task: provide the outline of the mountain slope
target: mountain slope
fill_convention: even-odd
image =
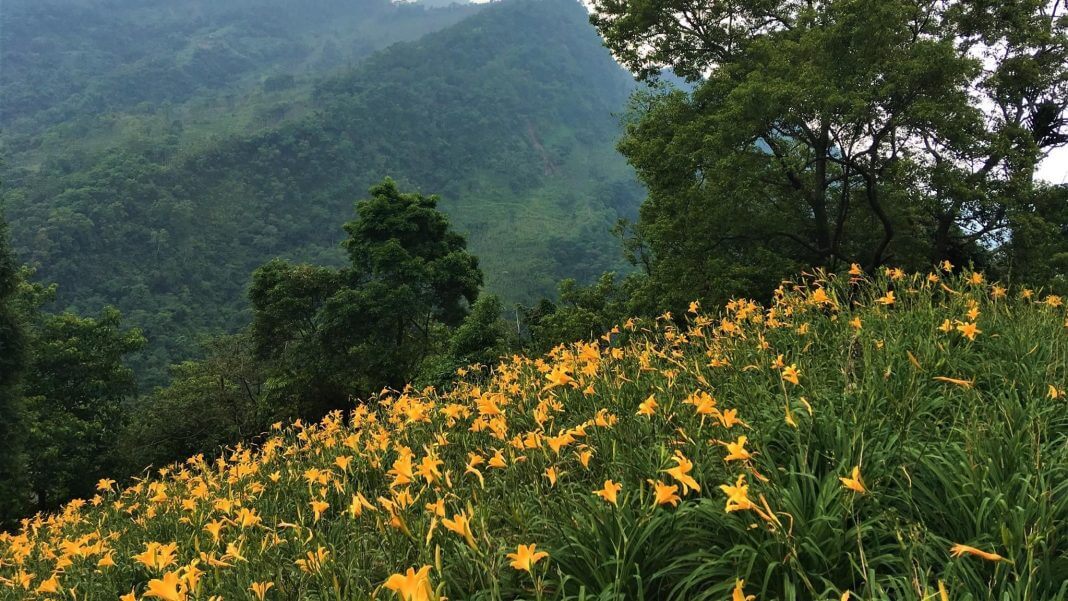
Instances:
[[[987,283],[979,273],[908,274],[890,269],[877,277],[820,274],[784,285],[769,308],[741,300],[716,313],[692,312],[682,328],[669,319],[623,324],[601,340],[565,345],[547,357],[508,359],[487,376],[460,382],[452,390],[391,393],[315,424],[280,425],[255,447],[238,446],[217,460],[199,456],[127,488],[103,480],[99,497],[26,522],[21,532],[0,539],[0,597],[41,599],[76,588],[80,599],[144,598],[147,591],[177,601],[209,598],[277,600],[292,599],[663,599],[667,600],[780,599],[1065,599],[1068,568],[1068,417],[1064,409],[1068,372],[1068,319],[1062,299]]]
[[[129,136],[134,130],[180,120],[186,128],[202,126],[205,118],[226,116],[228,121],[249,121],[252,108],[268,113],[278,103],[305,95],[307,76],[321,75],[356,63],[380,48],[445,27],[480,10],[472,5],[426,11],[422,6],[392,4],[389,0],[312,0],[296,3],[280,0],[243,0],[168,2],[157,0],[7,0],[0,14],[0,90],[0,124],[11,161],[37,166],[57,153],[69,154],[71,146],[88,149]]]
[[[249,320],[244,292],[250,271],[274,255],[324,263],[340,261],[341,226],[370,185],[385,176],[443,197],[441,204],[481,258],[490,289],[515,302],[551,292],[558,278],[573,276],[585,279],[619,264],[619,254],[608,230],[618,216],[633,214],[641,194],[628,167],[613,149],[619,126],[612,113],[621,109],[633,84],[602,47],[581,6],[571,0],[514,0],[490,6],[456,25],[412,43],[392,46],[350,73],[320,83],[308,116],[255,135],[233,136],[194,152],[183,151],[166,135],[110,153],[89,168],[65,175],[21,173],[7,179],[17,187],[7,195],[16,251],[40,269],[39,278],[59,283],[61,303],[84,311],[112,302],[145,329],[151,345],[141,364],[158,374],[167,362],[190,354],[197,332],[237,328]]]

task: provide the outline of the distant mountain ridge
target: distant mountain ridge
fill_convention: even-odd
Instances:
[[[621,268],[620,253],[608,230],[618,217],[634,214],[643,193],[629,168],[613,148],[619,132],[618,116],[635,84],[601,45],[581,5],[573,0],[508,0],[490,5],[453,26],[413,42],[394,45],[348,73],[317,84],[306,116],[253,135],[236,135],[188,153],[162,140],[111,152],[90,167],[59,177],[46,173],[23,177],[7,196],[16,249],[24,259],[38,266],[40,279],[60,283],[60,303],[83,311],[114,303],[145,330],[151,344],[139,367],[159,382],[162,366],[193,353],[197,334],[238,328],[249,319],[244,293],[251,270],[274,256],[328,264],[340,262],[341,223],[352,217],[352,205],[372,183],[388,175],[407,187],[442,195],[441,204],[483,262],[489,289],[515,303],[551,293],[555,282],[566,276],[587,280],[606,269]]]
[[[280,0],[188,0],[178,3],[155,0],[102,0],[98,1],[6,0],[0,22],[4,24],[3,59],[4,100],[0,117],[6,125],[36,111],[55,111],[60,118],[85,110],[111,110],[144,102],[178,101],[202,87],[226,87],[245,74],[295,71],[321,62],[323,67],[340,67],[392,43],[418,37],[437,27],[432,25],[410,32],[388,27],[417,19],[425,12],[445,14],[449,11],[426,11],[421,4],[396,4],[388,0],[311,0],[303,3]],[[70,72],[87,68],[99,69],[99,78],[83,88]],[[473,13],[478,7],[461,7],[456,2],[454,22]],[[62,106],[73,96],[79,95],[78,106]],[[55,33],[64,37],[60,45],[47,37]]]
[[[42,134],[70,139],[81,133],[97,135],[109,120],[124,113],[142,116],[162,111],[169,118],[188,119],[187,112],[218,108],[197,101],[212,94],[232,108],[262,84],[280,100],[293,98],[284,91],[308,76],[320,76],[355,64],[376,51],[398,41],[411,40],[454,23],[480,10],[480,6],[458,4],[432,9],[420,4],[396,4],[386,0],[189,0],[177,3],[157,0],[6,0],[0,15],[0,90],[0,122],[6,143],[15,159],[49,141]]]

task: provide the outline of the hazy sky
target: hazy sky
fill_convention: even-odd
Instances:
[[[1051,183],[1057,184],[1068,183],[1068,147],[1061,147],[1051,152],[1049,156],[1040,166],[1038,172],[1038,177]]]

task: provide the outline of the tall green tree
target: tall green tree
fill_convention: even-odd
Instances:
[[[1034,182],[1035,166],[1048,150],[1068,142],[1068,24],[1063,3],[1040,0],[827,0],[819,2],[788,0],[594,0],[592,20],[615,55],[642,78],[654,79],[667,67],[694,84],[693,92],[672,90],[638,96],[621,148],[650,190],[637,224],[653,258],[651,271],[672,304],[724,294],[768,292],[780,276],[808,266],[840,267],[856,261],[871,270],[889,262],[917,267],[941,258],[989,263],[991,250],[1011,239],[1022,215],[1035,216],[1042,188]]]
[[[19,516],[28,500],[25,472],[23,438],[24,425],[22,400],[19,394],[18,383],[25,366],[25,337],[21,323],[13,307],[13,300],[17,287],[17,264],[7,244],[7,225],[0,213],[0,528]]]
[[[126,405],[137,393],[133,372],[125,363],[126,358],[144,345],[145,340],[138,329],[123,328],[121,313],[113,308],[104,308],[97,317],[84,317],[71,313],[52,314],[42,308],[54,298],[56,287],[30,283],[24,277],[19,290],[19,303],[28,327],[30,354],[23,382],[27,419],[27,449],[30,484],[37,510],[53,509],[72,498],[92,496],[97,479],[115,474],[120,465],[118,449],[128,411]]]
[[[269,361],[268,390],[292,402],[299,413],[312,416],[344,405],[351,395],[367,394],[386,386],[400,387],[409,382],[424,359],[446,342],[444,328],[453,328],[462,323],[483,282],[477,258],[467,252],[465,238],[452,230],[446,216],[437,210],[437,197],[401,192],[389,178],[371,189],[371,197],[356,204],[357,218],[343,226],[349,237],[343,242],[350,264],[339,270],[273,261],[256,270],[249,295],[254,309],[252,337],[259,356]]]

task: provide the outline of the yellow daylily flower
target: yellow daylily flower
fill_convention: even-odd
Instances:
[[[162,579],[153,579],[149,581],[147,590],[144,596],[158,598],[164,601],[186,601],[187,595],[179,577],[176,572],[168,572],[163,575]]]
[[[536,551],[536,544],[526,545],[520,544],[516,553],[510,553],[506,556],[511,560],[511,566],[517,570],[531,572],[534,565],[542,559],[548,557],[548,553],[543,551]]]
[[[424,565],[417,571],[413,568],[408,568],[405,574],[392,574],[383,585],[388,589],[395,592],[401,601],[431,601],[433,597],[433,589],[428,576],[432,566]]]
[[[860,494],[864,494],[868,492],[861,480],[860,470],[859,466],[856,466],[852,470],[851,477],[840,477],[839,479],[844,487]]]
[[[595,494],[613,505],[617,505],[617,496],[622,488],[622,484],[614,483],[610,478],[604,482],[603,488],[593,492]]]
[[[254,594],[258,601],[264,601],[267,591],[274,586],[274,582],[254,582],[249,586],[250,591]]]
[[[1004,557],[992,552],[987,552],[974,547],[958,543],[953,545],[950,550],[952,557],[959,558],[966,554],[978,557],[990,561],[996,562],[1003,561]]]
[[[648,482],[654,487],[654,505],[662,505],[669,504],[676,507],[682,498],[677,494],[678,490],[678,485],[669,485],[658,480],[656,481],[650,479]]]

